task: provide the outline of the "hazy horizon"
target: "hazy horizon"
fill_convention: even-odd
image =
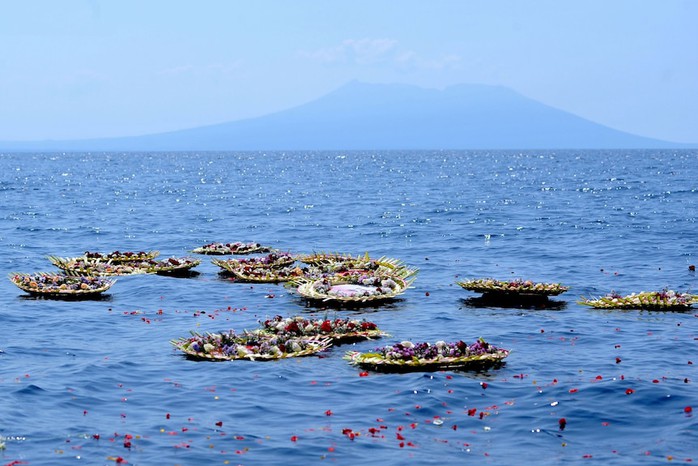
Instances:
[[[437,90],[458,84],[500,85],[541,103],[629,134],[679,143],[698,143],[698,60],[692,46],[698,43],[698,33],[691,23],[698,15],[697,2],[676,0],[638,3],[629,0],[519,3],[512,0],[493,3],[477,1],[401,2],[334,2],[265,0],[251,4],[215,0],[196,5],[180,1],[125,2],[113,3],[100,0],[70,0],[58,3],[47,0],[4,4],[0,24],[3,52],[0,56],[0,141],[36,141],[124,137],[159,133],[265,116],[313,101],[352,81],[407,84]]]

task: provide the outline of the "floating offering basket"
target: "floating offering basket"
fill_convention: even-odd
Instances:
[[[367,303],[393,299],[405,291],[414,282],[414,277],[407,279],[394,275],[375,275],[362,273],[358,274],[335,275],[317,280],[305,280],[301,279],[297,281],[298,285],[297,292],[306,299],[340,303]]]
[[[116,281],[99,277],[83,277],[69,276],[61,274],[39,272],[34,274],[16,273],[9,274],[10,281],[24,291],[36,296],[71,298],[88,297],[97,295],[109,289]]]
[[[558,283],[538,283],[527,280],[502,281],[491,279],[476,279],[457,282],[456,283],[466,290],[477,292],[492,296],[509,296],[540,297],[555,296],[568,291],[569,287],[563,286]]]
[[[90,276],[101,276],[147,274],[175,274],[187,272],[201,263],[200,259],[188,258],[190,257],[177,258],[173,257],[163,260],[156,261],[152,259],[146,260],[123,262],[119,262],[115,263],[111,260],[104,261],[101,259],[86,259],[85,257],[69,258],[62,258],[55,256],[48,256],[49,260],[56,266],[64,271],[67,275]]]
[[[111,261],[112,264],[122,263],[144,261],[153,259],[159,255],[159,251],[146,251],[135,252],[131,251],[121,252],[117,250],[109,253],[92,252],[88,251],[85,252],[84,257],[87,260],[92,260]]]
[[[372,352],[362,353],[354,351],[347,352],[344,358],[354,365],[367,369],[384,372],[401,372],[451,370],[482,369],[498,365],[509,355],[509,351],[492,345],[480,339],[474,343],[469,345],[462,341],[448,343],[441,341],[431,344],[426,342],[420,343],[414,343],[407,341],[379,348]]]
[[[110,261],[103,261],[99,259],[93,260],[87,260],[83,257],[71,258],[63,258],[55,256],[47,256],[52,264],[64,271],[65,274],[79,276],[111,276],[141,274],[148,273],[144,270],[133,263],[113,263]]]
[[[377,272],[381,271],[407,278],[416,274],[418,270],[406,266],[401,260],[384,256],[377,259],[370,258],[367,252],[363,255],[353,256],[349,254],[339,253],[315,253],[306,255],[300,255],[297,260],[313,266],[319,269],[324,273],[336,273],[354,270],[372,271]]]
[[[263,321],[260,332],[270,334],[285,334],[296,337],[330,338],[333,344],[338,344],[382,337],[388,335],[377,328],[376,324],[365,320],[335,319],[325,319],[309,320],[299,316],[295,316],[287,318],[278,315],[273,318]]]
[[[698,303],[698,295],[694,295],[686,293],[681,293],[671,290],[664,290],[660,292],[645,292],[635,293],[625,296],[614,293],[598,298],[592,299],[581,298],[577,303],[599,309],[638,309],[661,310],[684,310],[690,308],[693,304]]]
[[[313,355],[328,348],[331,344],[330,338],[302,338],[292,337],[286,334],[272,335],[255,332],[245,332],[237,335],[233,330],[225,333],[215,333],[199,334],[193,331],[191,337],[171,341],[171,344],[183,352],[189,359],[223,361],[243,359],[255,361],[264,361]]]
[[[300,268],[290,266],[296,261],[295,257],[287,253],[271,253],[266,256],[246,259],[230,259],[226,260],[216,259],[212,259],[212,263],[222,268],[223,272],[235,276],[238,280],[250,282],[275,283],[289,281],[305,274]]]
[[[229,273],[233,273],[237,270],[247,267],[252,268],[282,268],[293,264],[297,259],[289,253],[277,253],[273,252],[264,256],[245,259],[231,259],[225,260],[212,258],[212,263],[220,267]]]
[[[146,270],[146,273],[152,273],[170,275],[184,274],[200,264],[202,260],[189,257],[172,257],[167,259],[158,261],[153,261],[153,260],[141,263],[140,266]]]
[[[358,256],[352,256],[351,254],[339,253],[334,253],[316,252],[311,254],[299,255],[298,260],[304,263],[312,265],[320,265],[328,263],[335,263],[365,260],[369,260],[368,253],[364,256],[356,255]]]
[[[250,243],[234,242],[236,243],[221,243],[213,242],[194,249],[192,252],[197,254],[210,255],[242,255],[256,253],[270,252],[272,248],[254,242]]]
[[[305,272],[301,269],[297,267],[271,268],[272,267],[252,267],[249,266],[238,269],[233,269],[230,273],[239,281],[255,283],[276,283],[292,281],[304,276]]]

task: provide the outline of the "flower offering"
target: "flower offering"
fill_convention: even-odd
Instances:
[[[374,352],[363,353],[352,351],[346,353],[345,357],[351,364],[380,371],[385,371],[448,370],[486,367],[500,362],[510,354],[508,350],[498,348],[480,339],[469,345],[462,341],[448,343],[444,341],[438,341],[433,344],[426,342],[416,343],[406,341],[378,348]]]
[[[193,359],[214,360],[235,360],[239,359],[256,360],[269,360],[312,355],[328,348],[331,342],[330,338],[303,338],[293,337],[287,334],[272,335],[255,332],[245,332],[238,335],[232,330],[227,332],[200,334],[193,332],[191,337],[170,341],[174,346],[184,352],[186,356]]]
[[[511,281],[503,281],[487,278],[482,279],[477,279],[455,282],[464,289],[475,292],[497,294],[522,295],[555,296],[568,291],[569,287],[564,286],[559,283],[540,283],[519,279]]]
[[[364,320],[337,319],[321,319],[311,320],[298,316],[286,318],[278,315],[262,322],[262,332],[273,334],[286,334],[296,337],[315,337],[319,336],[331,338],[333,343],[343,343],[381,337],[387,335],[378,328],[375,323]]]
[[[96,295],[109,289],[116,281],[98,277],[91,277],[69,276],[61,274],[47,273],[23,274],[25,273],[11,273],[9,276],[10,280],[18,287],[24,291],[37,296],[56,297],[76,297]]]
[[[594,299],[588,299],[582,298],[578,303],[600,309],[687,309],[698,302],[698,295],[694,295],[686,293],[680,293],[673,290],[665,290],[661,291],[632,293],[631,295],[622,296],[614,292],[602,297]]]
[[[242,255],[254,253],[262,253],[271,251],[271,247],[264,246],[259,243],[254,242],[248,243],[239,242],[229,243],[223,243],[213,242],[194,249],[192,252],[197,254],[212,255]]]

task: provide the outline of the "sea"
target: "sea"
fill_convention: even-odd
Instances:
[[[578,303],[583,298],[667,289],[698,293],[698,278],[691,266],[698,263],[698,150],[449,151],[100,153],[0,153],[0,262],[3,273],[57,272],[46,256],[74,257],[89,251],[160,251],[160,258],[192,256],[192,249],[210,242],[257,242],[295,254],[335,252],[395,258],[420,271],[412,287],[392,302],[346,309],[306,301],[284,285],[240,283],[221,275],[208,255],[188,278],[147,275],[118,277],[113,287],[97,300],[58,300],[30,297],[6,279],[0,282],[0,463],[6,465],[266,465],[621,464],[677,464],[698,461],[698,311],[597,310]],[[336,347],[314,356],[273,361],[192,361],[170,343],[189,334],[258,328],[260,321],[277,315],[370,320],[390,336]],[[475,341],[480,338],[511,351],[504,365],[486,370],[384,373],[359,369],[342,358],[347,351],[366,351],[397,342]],[[570,289],[544,304],[488,303],[456,283],[469,278],[519,279],[562,284]]]

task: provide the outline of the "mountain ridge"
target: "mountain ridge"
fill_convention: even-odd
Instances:
[[[621,149],[694,148],[698,145],[677,143],[639,136],[610,128],[526,97],[506,87],[480,84],[459,84],[440,90],[422,88],[405,84],[371,84],[358,81],[351,81],[338,89],[305,104],[258,117],[154,134],[135,136],[70,140],[0,142],[0,151],[154,151],[239,150],[369,150],[566,149]]]

